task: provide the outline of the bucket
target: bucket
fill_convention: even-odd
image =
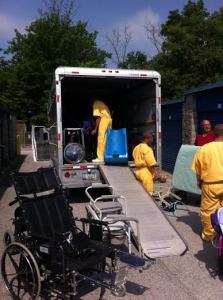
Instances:
[[[111,244],[114,245],[123,245],[126,241],[126,232],[123,226],[110,226]],[[104,240],[107,241],[108,239],[108,233],[105,229],[104,234]]]

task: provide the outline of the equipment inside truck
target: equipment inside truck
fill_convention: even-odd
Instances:
[[[151,131],[155,133],[156,95],[156,87],[155,83],[152,79],[136,78],[108,77],[76,76],[74,77],[64,77],[61,83],[62,113],[63,135],[69,129],[77,130],[84,127],[84,125],[92,120],[92,99],[98,99],[104,101],[108,106],[112,114],[113,123],[112,125],[113,129],[127,128],[128,142],[129,158],[131,159],[131,155],[133,147],[141,134],[146,131]],[[84,143],[81,139],[81,144],[85,143],[85,160],[90,161],[95,155],[96,144],[97,142],[89,133],[84,135]],[[66,147],[69,140],[65,137],[63,146]],[[69,141],[74,143],[77,141]]]

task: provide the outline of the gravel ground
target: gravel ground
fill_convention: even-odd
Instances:
[[[187,243],[189,249],[185,255],[181,256],[174,256],[157,259],[155,264],[148,270],[141,273],[131,268],[128,273],[127,294],[122,300],[142,299],[151,300],[190,300],[201,299],[205,300],[212,299],[219,300],[223,299],[223,288],[222,279],[217,276],[217,267],[216,263],[217,251],[212,245],[201,241],[199,234],[201,230],[199,216],[199,207],[198,200],[188,194],[183,200],[186,205],[180,206],[175,216],[171,213],[167,213],[169,219]],[[14,198],[15,194],[14,189],[4,184],[5,190],[1,189],[2,194],[0,204],[1,219],[0,220],[0,232],[2,237],[5,230],[11,226],[10,218],[12,217],[15,206],[9,208],[8,203]],[[80,217],[85,215],[85,208],[86,203],[83,191],[75,191],[71,192],[73,211],[74,215]],[[29,149],[24,149],[23,154],[25,159],[20,170],[27,171],[35,170],[40,166],[47,166],[49,163],[34,163]],[[99,291],[96,289],[87,293],[87,287],[84,285],[82,300],[98,299]],[[0,283],[0,300],[10,299],[1,280]],[[117,298],[106,291],[106,299],[115,299]],[[3,249],[2,238],[0,244],[0,252],[2,253]],[[168,174],[168,184],[171,184],[171,176]],[[0,185],[2,186],[2,180]]]

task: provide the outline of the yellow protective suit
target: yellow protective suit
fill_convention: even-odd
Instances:
[[[137,169],[135,172],[137,179],[141,181],[143,185],[147,192],[148,192],[153,195],[154,189],[153,180],[153,176],[150,169],[153,166],[157,165],[157,163],[154,156],[152,148],[148,146],[148,145],[144,143],[141,143],[135,147],[133,151],[133,156],[135,164]]]
[[[93,102],[93,116],[96,117],[100,117],[101,119],[99,125],[98,132],[97,151],[97,158],[102,161],[104,161],[104,156],[106,144],[107,136],[107,132],[108,128],[111,128],[112,124],[111,114],[109,109],[105,103],[101,101],[97,100]]]
[[[214,229],[212,228],[210,216],[220,207],[223,206],[223,146],[223,142],[214,141],[210,143],[203,146],[196,152],[192,165],[192,169],[197,175],[198,179],[201,183],[201,204],[200,211],[202,227],[202,232],[201,237],[205,240],[212,240],[214,233]]]

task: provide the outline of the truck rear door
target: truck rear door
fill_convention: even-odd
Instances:
[[[43,126],[32,126],[32,147],[33,157],[34,161],[47,160],[51,159],[50,158],[49,139],[49,132],[47,128]]]

